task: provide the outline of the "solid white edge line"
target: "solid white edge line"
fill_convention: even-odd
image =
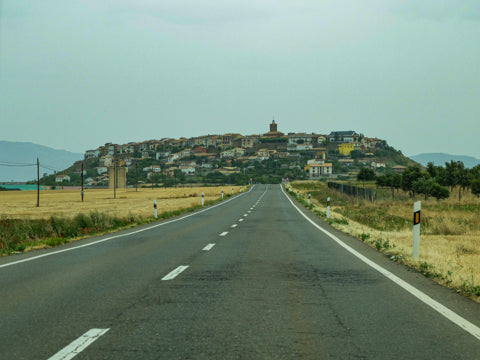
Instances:
[[[476,338],[480,340],[480,328],[470,322],[430,297],[421,291],[369,259],[346,244],[337,237],[321,227],[305,215],[293,202],[285,192],[282,185],[280,185],[283,192],[292,205],[304,218],[314,226],[332,239],[346,250],[377,271],[395,283],[433,309],[469,333]]]
[[[215,245],[215,243],[211,243],[207,245],[201,250],[206,251],[210,251]]]
[[[186,270],[189,266],[187,265],[181,265],[183,266],[179,266],[175,269],[162,278],[161,280],[165,281],[167,280],[171,280],[178,276],[181,273]]]
[[[45,257],[86,247],[94,245],[111,240],[132,235],[146,231],[178,221],[182,220],[187,218],[210,210],[216,207],[223,205],[248,193],[253,189],[255,185],[250,188],[248,192],[241,193],[234,197],[223,201],[218,204],[210,206],[204,209],[184,216],[176,219],[171,220],[158,224],[153,225],[148,227],[125,234],[117,235],[91,242],[87,244],[80,245],[66,249],[59,250],[40,255],[34,256],[24,259],[0,265],[0,268],[6,267],[18,264],[35,260]]]
[[[92,329],[88,331],[68,345],[57,353],[47,360],[67,360],[71,359],[78,354],[95,341],[101,336],[105,334],[109,329]]]

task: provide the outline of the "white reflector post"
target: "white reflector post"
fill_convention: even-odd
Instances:
[[[421,201],[418,201],[414,203],[413,229],[413,240],[412,257],[416,259],[420,258],[419,257],[420,247],[420,233],[421,205]]]

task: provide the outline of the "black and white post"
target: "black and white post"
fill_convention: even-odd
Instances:
[[[154,209],[154,216],[157,220],[158,217],[157,210],[157,201],[155,200],[153,201]]]
[[[204,196],[205,196],[203,191],[202,194],[202,208],[204,205]]]
[[[420,231],[421,209],[421,201],[418,201],[414,203],[413,229],[413,240],[412,257],[416,259],[420,258],[419,257],[420,247]]]
[[[224,191],[222,188],[221,197],[223,201],[224,198]]]
[[[326,214],[328,220],[330,217],[330,197],[327,197],[327,212]]]
[[[311,193],[309,193],[308,196],[308,204],[309,206],[311,202],[310,198],[311,200]]]

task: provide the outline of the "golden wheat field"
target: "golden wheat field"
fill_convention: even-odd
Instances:
[[[479,301],[480,297],[474,295],[480,291],[480,214],[478,210],[480,206],[480,198],[467,193],[459,201],[458,194],[454,192],[450,198],[439,202],[434,199],[425,200],[421,198],[404,201],[380,201],[374,204],[365,201],[353,202],[345,206],[331,206],[331,218],[348,218],[348,224],[334,223],[332,225],[344,232],[361,239],[380,250],[389,254],[397,260],[400,256],[402,262],[417,269],[428,276],[432,277],[438,282],[463,292]],[[372,220],[381,225],[388,218],[404,219],[409,224],[398,230],[378,230],[364,223],[353,220],[344,214],[356,214],[365,215],[379,213],[380,209],[382,214]],[[422,200],[422,212],[420,250],[419,259],[414,259],[412,255],[413,233],[413,201]],[[317,210],[325,211],[325,204],[312,197],[312,202]],[[305,197],[309,190],[299,189],[300,193]],[[294,185],[291,189],[297,191]]]
[[[84,193],[84,202],[82,202],[80,190],[40,190],[40,206],[37,208],[37,191],[6,191],[0,192],[0,216],[5,216],[9,218],[28,218],[33,219],[48,218],[53,215],[60,216],[72,217],[79,213],[88,213],[92,211],[104,212],[116,216],[126,216],[130,214],[148,217],[153,216],[153,201],[156,200],[158,213],[190,207],[196,205],[201,205],[203,192],[205,202],[221,198],[222,188],[225,194],[232,194],[232,186],[225,187],[163,188],[142,188],[137,191],[133,189],[117,189],[115,199],[113,189],[86,189]],[[235,194],[245,189],[240,186],[234,186],[233,190]]]

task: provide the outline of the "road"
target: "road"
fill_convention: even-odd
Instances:
[[[188,215],[104,236],[87,239],[58,248],[32,252],[0,259],[0,359],[121,359],[478,359],[480,355],[480,305],[440,286],[400,264],[392,262],[360,241],[337,231],[312,215],[285,194],[279,185],[255,185],[251,191]]]

